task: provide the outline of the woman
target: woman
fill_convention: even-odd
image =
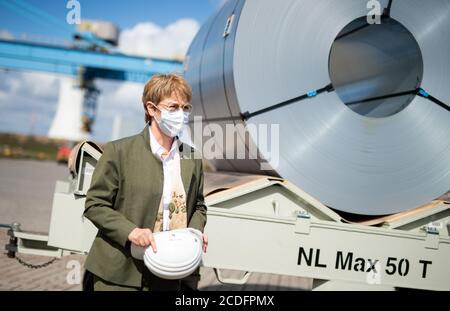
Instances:
[[[87,194],[84,214],[99,230],[85,263],[86,272],[84,282],[85,289],[92,288],[96,290],[175,290],[186,289],[186,283],[191,288],[195,288],[199,278],[198,270],[187,280],[164,280],[152,274],[145,266],[142,260],[133,259],[130,252],[131,243],[143,247],[150,246],[157,252],[157,246],[153,237],[154,232],[190,227],[203,231],[206,221],[206,208],[203,195],[203,171],[201,158],[194,154],[194,149],[180,142],[178,138],[192,108],[190,103],[192,92],[187,82],[180,76],[173,74],[154,76],[145,86],[142,99],[147,125],[141,133],[106,144],[104,152],[96,166],[90,188]],[[203,233],[203,252],[207,247],[207,236]]]

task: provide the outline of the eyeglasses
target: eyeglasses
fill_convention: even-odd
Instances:
[[[179,105],[181,104],[170,104],[168,105],[162,104],[159,105],[166,107],[167,110],[171,112],[174,112],[180,109],[180,107],[183,111],[184,112],[190,113],[192,111],[193,107],[191,104]]]

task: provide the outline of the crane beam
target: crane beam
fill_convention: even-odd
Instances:
[[[0,40],[0,68],[18,70],[41,71],[76,76],[78,75],[80,68],[84,68],[89,74],[89,78],[98,78],[145,83],[154,73],[178,72],[182,72],[182,62],[175,60],[131,56],[119,53],[111,53],[85,50],[81,50],[74,48],[7,40]]]

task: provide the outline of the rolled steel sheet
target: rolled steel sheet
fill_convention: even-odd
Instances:
[[[258,138],[250,132],[250,140],[246,139],[243,131],[239,131],[236,143],[231,137],[217,138],[223,156],[238,143],[244,143],[247,151],[254,158],[244,159],[227,158],[214,160],[214,166],[223,170],[280,176],[289,180],[327,205],[337,210],[355,214],[376,215],[396,213],[422,205],[450,190],[450,64],[450,1],[393,0],[391,4],[389,17],[382,17],[382,23],[360,28],[369,12],[368,1],[354,0],[229,0],[199,31],[188,52],[185,75],[193,88],[194,115],[202,115],[204,124],[210,126],[279,124],[279,160],[276,166],[264,149],[259,148],[257,154],[251,154]],[[242,113],[257,111],[324,87],[331,83],[334,89],[252,117],[245,121],[238,119]],[[441,101],[439,105],[427,98],[413,94],[376,99],[382,95],[396,94],[420,88]],[[232,15],[234,19],[228,34],[224,35],[225,25]],[[261,170],[260,164],[266,160],[273,169]],[[389,1],[378,1],[382,8],[389,8]],[[211,138],[200,135],[203,141]],[[357,102],[369,98],[373,100]]]

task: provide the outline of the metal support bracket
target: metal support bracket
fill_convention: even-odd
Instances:
[[[243,277],[239,279],[231,278],[224,278],[220,269],[216,268],[214,268],[214,271],[217,278],[220,283],[227,284],[240,285],[245,284],[248,280],[251,274],[251,272],[247,271],[244,273]]]
[[[423,228],[427,234],[425,242],[425,248],[430,249],[439,249],[440,237],[440,231],[443,227],[442,223],[438,222],[432,222],[428,224]]]
[[[306,211],[302,210],[298,212],[297,217],[296,223],[294,229],[295,233],[305,234],[309,234],[310,232],[311,221],[311,217],[309,213]]]
[[[9,225],[1,224],[0,223],[0,228],[6,228],[8,229],[7,234],[9,237],[9,243],[5,245],[4,249],[8,252],[7,253],[8,258],[15,258],[15,256],[18,251],[18,239],[15,234],[15,232],[19,232],[20,230],[20,224],[18,223],[14,223]]]

